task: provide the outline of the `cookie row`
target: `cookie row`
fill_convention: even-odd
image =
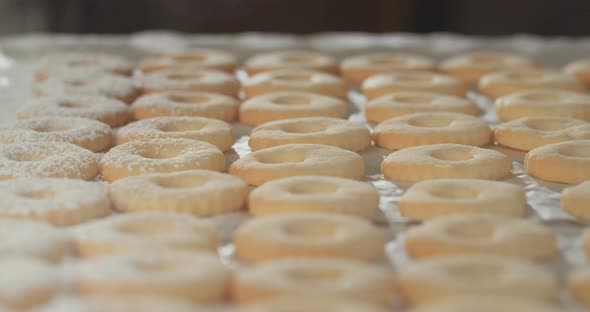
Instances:
[[[250,303],[280,296],[321,294],[348,298],[375,304],[387,304],[392,297],[394,283],[405,302],[419,305],[436,302],[457,296],[478,295],[512,296],[517,293],[522,299],[541,300],[554,300],[558,295],[556,278],[540,265],[510,257],[491,256],[520,248],[535,252],[535,247],[516,246],[524,239],[543,245],[543,230],[528,221],[509,221],[482,217],[472,219],[475,223],[465,223],[466,218],[443,219],[428,223],[409,232],[405,245],[415,257],[433,257],[403,266],[395,279],[385,268],[352,260],[323,259],[332,252],[314,244],[342,243],[342,239],[310,228],[310,222],[301,223],[312,232],[289,232],[292,242],[281,240],[263,230],[256,235],[265,239],[268,248],[270,241],[283,245],[283,252],[297,252],[297,245],[291,245],[299,240],[299,253],[304,244],[320,252],[312,258],[297,258],[267,261],[250,268],[240,268],[233,286],[233,298],[239,303]],[[84,225],[73,229],[77,250],[90,259],[81,261],[71,280],[75,290],[85,295],[116,296],[122,291],[128,295],[154,295],[191,300],[203,303],[219,301],[229,289],[228,271],[210,254],[188,250],[209,250],[216,235],[207,221],[186,218],[179,215],[139,214],[119,216]],[[10,262],[16,251],[8,245],[2,245],[3,256],[9,256],[2,267],[10,272],[37,272],[14,301],[1,296],[5,304],[24,307],[49,301],[59,290],[59,276],[48,265],[31,260]],[[68,241],[65,234],[41,223],[4,220],[3,228],[12,229],[17,243],[23,246],[17,252],[29,256],[45,258],[48,250],[55,255],[65,251]],[[575,295],[582,301],[586,300],[588,280],[584,271],[571,273],[570,284]],[[236,234],[236,239],[246,239],[245,231],[262,230],[263,225],[286,217],[274,218],[267,217],[248,222]],[[417,248],[429,243],[428,236],[443,253],[420,255]],[[490,235],[498,238],[485,246],[480,244],[482,238]],[[159,247],[170,251],[162,254],[146,253],[149,249]],[[48,296],[37,297],[31,292],[40,288]],[[206,279],[208,290],[199,287]],[[343,279],[349,281],[345,286],[340,286]],[[314,219],[333,222],[338,219],[320,219]],[[291,257],[283,253],[274,257]],[[471,227],[466,228],[450,219]],[[523,255],[522,251],[510,255]],[[585,237],[588,246],[588,233]]]
[[[496,151],[458,144],[433,144],[421,146],[405,148],[390,154],[381,164],[381,168],[386,177],[395,181],[412,182],[437,178],[461,178],[500,179],[508,175],[512,165],[508,157]],[[358,154],[334,146],[314,144],[286,144],[254,151],[231,164],[229,172],[240,177],[250,185],[259,185],[270,180],[299,175],[333,176],[360,180],[365,175],[364,162]],[[115,147],[101,158],[100,171],[105,179],[112,182],[123,178],[153,173],[180,172],[197,169],[220,171],[225,170],[225,157],[217,147],[197,140],[156,138],[148,141],[136,140]],[[23,176],[52,177],[63,177],[90,179],[96,176],[99,170],[97,160],[93,153],[68,143],[46,143],[10,144],[0,146],[3,156],[3,177],[8,178]],[[584,181],[587,174],[587,166],[584,151],[587,141],[582,140],[551,144],[539,147],[528,153],[525,162],[528,174],[550,181],[576,183]],[[316,143],[330,144],[336,142],[328,137]],[[240,205],[232,204],[228,210],[238,209]],[[224,134],[232,133],[228,126]],[[277,136],[270,140],[278,141]],[[409,137],[401,135],[404,140]],[[285,141],[278,144],[290,143]]]
[[[193,103],[228,102],[227,107],[232,99],[224,98],[208,99],[206,95],[190,97],[182,92],[205,92],[238,96],[239,82],[229,74],[205,68],[230,70],[236,66],[226,64],[220,67],[216,53],[224,55],[223,59],[231,58],[223,52],[207,51],[196,51],[169,55],[157,55],[147,59],[147,63],[156,62],[159,66],[144,68],[140,63],[137,82],[145,94],[168,92],[178,92],[178,96],[151,97],[139,102],[135,118],[144,118],[170,113],[171,107],[182,107],[178,103]],[[348,86],[343,80],[325,73],[312,71],[313,69],[334,72],[321,66],[325,56],[294,51],[259,56],[264,69],[261,77],[252,77],[244,82],[244,93],[246,98],[274,92],[308,92],[345,99]],[[452,77],[419,70],[431,69],[431,64],[424,67],[414,65],[425,63],[411,56],[385,53],[351,58],[342,64],[351,63],[352,68],[367,66],[371,68],[362,88],[363,92],[370,99],[400,92],[432,92],[465,97],[466,85]],[[584,87],[571,76],[530,67],[532,63],[525,67],[514,66],[514,55],[474,54],[457,58],[468,58],[470,66],[494,73],[482,80],[481,92],[493,98],[521,91],[533,92],[537,90],[546,94],[548,89],[566,93],[563,97],[571,96],[566,91],[585,91]],[[110,89],[97,81],[85,81],[82,77],[103,77],[99,73],[113,73],[113,69],[100,62],[108,63],[110,56],[119,61],[115,56],[86,54],[60,55],[53,63],[50,57],[39,65],[37,77],[45,77],[47,63],[68,68],[61,71],[55,70],[54,76],[64,84],[69,85],[69,89],[61,87],[39,88],[37,94],[47,94],[42,89],[57,90],[51,94],[76,93],[111,96],[117,98],[130,98],[123,96],[115,96],[107,92],[90,92],[93,86],[102,90]],[[522,102],[527,99],[542,100],[542,95],[525,95],[507,102]],[[507,72],[493,72],[506,67],[512,68]],[[226,120],[233,120],[237,114],[225,116]],[[186,108],[184,114],[199,114]],[[121,83],[111,83],[115,87],[122,89]],[[72,72],[78,73],[68,78]],[[150,109],[155,111],[149,114]]]

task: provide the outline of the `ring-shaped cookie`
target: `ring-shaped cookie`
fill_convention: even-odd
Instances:
[[[149,56],[139,63],[138,68],[142,73],[147,73],[164,70],[184,68],[203,69],[213,69],[231,73],[237,68],[237,61],[236,57],[226,52],[218,50],[200,48],[176,53],[162,53]]]
[[[555,255],[558,251],[556,238],[553,230],[539,223],[524,219],[509,219],[493,216],[471,215],[441,218],[424,223],[419,226],[411,228],[406,234],[404,243],[406,251],[414,258],[425,258],[449,255],[476,254],[487,254],[535,260],[547,259]]]
[[[116,99],[128,104],[132,103],[139,94],[139,89],[136,84],[131,78],[107,74],[97,73],[90,75],[77,75],[50,77],[43,81],[37,83],[34,87],[34,93],[38,96],[57,96],[63,94],[75,94],[97,96],[102,96]]]
[[[477,115],[479,110],[474,103],[461,97],[427,92],[396,92],[379,97],[368,102],[365,107],[365,115],[367,120],[378,123],[386,120],[392,118],[415,113],[436,112],[449,112],[460,113],[470,115]]]
[[[210,216],[235,211],[245,206],[248,195],[248,185],[238,177],[207,170],[190,170],[178,172],[149,174],[125,178],[112,183],[110,189],[111,200],[118,211],[129,212],[161,211],[166,212],[188,213],[201,216]]]
[[[206,252],[175,252],[157,253],[153,252],[120,254],[90,259],[80,263],[74,278],[74,288],[84,296],[105,296],[119,298],[138,296],[162,296],[166,298],[176,298],[189,300],[200,303],[218,303],[223,300],[228,290],[231,274],[229,270],[214,254]]]
[[[450,143],[477,146],[483,146],[489,143],[492,136],[492,132],[486,123],[480,119],[465,114],[441,112],[434,112],[430,113],[418,113],[397,117],[381,122],[374,128],[373,139],[376,145],[390,149],[401,149],[415,146],[436,144],[443,143]]]
[[[150,140],[158,138],[182,138],[203,141],[211,144],[223,151],[229,150],[232,146],[234,142],[234,136],[232,127],[224,121],[201,117],[156,117],[131,123],[119,129],[116,134],[115,143],[118,145],[137,140]]]
[[[335,59],[327,55],[310,51],[279,51],[255,55],[244,62],[244,66],[249,75],[254,75],[262,72],[280,69],[307,69],[330,73],[331,74],[338,74],[338,65]]]
[[[424,56],[402,53],[394,53],[382,52],[380,53],[375,53],[352,56],[344,59],[340,65],[340,72],[344,78],[356,84],[360,84],[370,76],[387,72],[410,71],[432,71],[436,70],[436,66],[434,60]]]
[[[242,88],[247,99],[257,96],[275,92],[294,91],[315,93],[342,99],[347,99],[348,87],[346,82],[341,78],[331,74],[312,70],[300,69],[281,69],[264,72],[254,75],[244,82]]]
[[[495,141],[500,145],[519,150],[528,151],[544,145],[576,140],[585,140],[590,139],[590,123],[580,120],[564,117],[524,117],[496,125],[493,130]]]
[[[587,208],[590,204],[590,181],[586,181],[574,186],[569,187],[563,190],[561,194],[560,199],[561,208],[571,215],[581,220],[586,221],[590,221],[590,210]],[[588,239],[587,244],[588,255],[590,256],[590,235],[588,235]]]
[[[0,287],[0,305],[10,308],[10,311],[27,311],[34,307],[50,302],[58,293],[63,286],[60,276],[56,267],[42,261],[31,258],[13,257],[0,260]],[[22,277],[27,275],[27,279]]]
[[[383,231],[366,220],[352,216],[321,213],[298,213],[267,216],[248,220],[237,229],[234,235],[234,244],[237,257],[249,263],[256,263],[291,257],[320,257],[341,258],[363,260],[375,260],[383,257],[386,240]]]
[[[70,253],[72,245],[70,237],[66,232],[60,230],[44,222],[25,220],[0,219],[0,256],[3,258],[17,258],[21,257],[34,258],[54,263],[62,260],[66,254]]]
[[[19,178],[4,181],[0,181],[0,217],[7,218],[32,219],[48,222],[60,226],[73,225],[109,215],[111,211],[111,204],[108,194],[108,189],[103,183],[59,178]]]
[[[273,121],[265,123],[253,129],[247,142],[253,151],[281,145],[298,143],[305,144],[315,144],[330,145],[353,151],[359,151],[364,149],[371,145],[371,137],[369,129],[362,123],[359,123],[337,118],[321,117],[305,117],[301,118],[295,118]]]
[[[148,141],[131,141],[113,148],[103,156],[100,162],[100,167],[101,173],[105,180],[111,182],[125,177],[141,175],[151,173],[158,173],[175,172],[196,169],[203,169],[217,171],[223,171],[225,167],[225,159],[223,153],[216,147],[208,143],[194,140],[177,138],[179,139],[155,139]]]
[[[439,301],[458,296],[481,295],[489,296],[493,295],[526,298],[549,302],[556,299],[559,293],[559,286],[554,274],[543,266],[529,261],[509,257],[473,254],[475,255],[444,256],[427,259],[410,263],[399,269],[397,276],[397,288],[405,301],[412,305],[422,305],[435,304]]]
[[[425,180],[441,178],[461,179],[482,179],[497,180],[505,177],[511,172],[512,164],[510,158],[498,151],[459,144],[434,144],[407,148],[396,151],[387,156],[381,165],[381,172],[389,179],[400,182],[414,182]]]
[[[188,300],[169,298],[164,298],[160,296],[149,296],[135,295],[131,297],[117,298],[106,296],[92,296],[83,298],[80,296],[59,296],[47,304],[34,309],[35,312],[53,312],[76,311],[98,311],[121,312],[137,311],[146,312],[159,312],[163,311],[186,312],[193,312],[201,307]]]
[[[419,182],[411,186],[401,197],[398,203],[398,208],[402,216],[415,220],[422,220],[455,215],[490,215],[513,218],[523,217],[527,211],[525,190],[514,184],[506,182],[472,179],[433,179]]]
[[[238,94],[240,84],[236,77],[225,72],[215,70],[201,69],[196,70],[188,68],[181,68],[172,70],[163,70],[150,73],[140,76],[138,79],[144,94],[149,93],[169,92],[173,91],[184,92],[205,92],[216,93],[236,97]]]
[[[474,295],[453,297],[439,301],[434,305],[421,306],[411,310],[411,312],[457,312],[461,311],[478,312],[490,311],[499,312],[512,312],[516,311],[525,312],[564,312],[566,311],[552,303],[543,302],[533,299],[518,298],[513,296],[499,296],[498,295]]]
[[[578,60],[568,63],[564,68],[564,72],[575,76],[586,84],[587,86],[590,85],[590,59],[582,59]]]
[[[337,147],[314,144],[288,144],[265,149],[250,153],[236,161],[229,168],[229,173],[238,176],[251,185],[257,186],[271,180],[293,176],[332,176],[353,179],[361,179],[364,175],[364,161],[358,154]]]
[[[0,180],[24,177],[40,177],[63,178],[88,180],[97,176],[98,172],[98,167],[96,155],[88,150],[78,146],[69,143],[57,142],[37,142],[31,143],[8,144],[0,145]]]
[[[496,114],[500,120],[506,121],[526,117],[565,117],[590,121],[590,95],[583,93],[552,89],[544,89],[540,90],[527,90],[510,94],[499,98],[495,102]]]
[[[467,91],[466,85],[460,80],[451,76],[429,72],[411,72],[397,72],[378,74],[367,78],[362,84],[361,88],[364,95],[370,100],[392,93],[403,92],[428,92],[445,94],[463,97]]]
[[[495,72],[486,75],[481,78],[478,84],[478,90],[485,95],[493,99],[520,91],[538,89],[542,90],[547,89],[554,89],[578,92],[585,92],[586,88],[584,84],[574,76],[552,70],[544,69],[524,68],[526,69],[513,69]]]
[[[48,97],[38,98],[30,100],[16,112],[17,119],[23,120],[44,117],[76,117],[96,120],[104,123],[112,127],[117,127],[125,125],[129,120],[129,115],[128,106],[124,103],[120,101],[102,96],[82,95],[71,94],[73,95],[60,95],[53,97]]]
[[[249,211],[256,216],[290,213],[328,213],[356,215],[370,219],[376,216],[379,204],[379,195],[376,189],[370,184],[364,182],[334,177],[318,176],[297,176],[270,181],[252,191],[248,201]]]
[[[238,310],[241,312],[273,312],[277,311],[304,312],[314,311],[331,312],[385,312],[388,310],[380,306],[348,298],[326,298],[320,294],[310,295],[301,296],[292,296],[280,297],[273,299],[264,300],[258,303],[248,304]]]
[[[535,65],[533,61],[523,56],[509,53],[495,52],[471,52],[454,56],[441,62],[439,66],[440,70],[448,74],[456,77],[471,85],[475,85],[481,77],[489,73],[503,70],[519,68],[534,68]]]
[[[320,294],[329,298],[342,299],[352,299],[375,304],[389,304],[393,293],[393,282],[392,273],[386,268],[369,263],[351,260],[328,258],[300,259],[294,258],[267,262],[239,271],[234,280],[232,291],[232,300],[240,304],[248,304],[281,297],[292,296],[311,296]]]
[[[220,94],[201,92],[161,92],[142,96],[135,101],[131,106],[131,115],[136,120],[140,120],[158,117],[170,116],[173,117],[204,117],[222,120],[229,122],[236,120],[238,116],[238,108],[240,104],[235,98]]]
[[[580,303],[590,308],[590,269],[586,268],[584,269],[579,269],[571,272],[568,277],[567,284],[570,291],[575,299]]]
[[[90,52],[74,52],[62,53],[51,54],[43,56],[35,67],[35,77],[37,81],[42,81],[50,77],[65,77],[73,75],[85,75],[106,73],[125,76],[130,76],[134,66],[126,59],[120,56],[111,54]]]
[[[327,96],[305,92],[293,92],[279,92],[257,96],[246,101],[241,104],[239,114],[240,122],[250,126],[258,126],[264,123],[277,120],[305,117],[323,117],[346,118],[348,114],[348,110],[347,103],[343,100]]]
[[[581,183],[590,179],[590,140],[577,140],[551,144],[542,146],[534,149],[527,153],[524,161],[527,173],[532,176],[542,180],[553,182],[571,184]]]
[[[86,258],[91,258],[124,253],[143,252],[155,249],[162,251],[192,251],[203,250],[216,251],[218,240],[217,228],[211,221],[197,218],[193,218],[180,214],[171,214],[152,212],[138,214],[121,214],[108,218],[80,225],[73,229],[73,233],[76,244],[76,251],[79,256]]]
[[[28,120],[21,120],[9,125],[0,126],[0,144],[44,142],[62,142],[74,144],[94,152],[98,152],[106,150],[112,143],[112,133],[111,128],[107,125],[97,121],[84,118],[53,116],[55,117],[41,117]]]

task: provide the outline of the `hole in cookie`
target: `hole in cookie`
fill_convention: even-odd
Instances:
[[[284,233],[290,236],[298,237],[304,239],[310,239],[327,238],[332,237],[336,234],[338,230],[338,226],[332,223],[321,221],[308,220],[304,223],[300,222],[294,222],[288,223],[283,225],[283,229]]]
[[[154,148],[143,152],[138,155],[140,156],[147,159],[167,159],[174,158],[178,156],[178,153],[174,153],[170,150],[169,150],[162,148]]]
[[[394,75],[394,80],[411,83],[418,83],[429,82],[433,79],[431,75],[414,73],[413,74],[407,73],[402,73],[404,74],[399,74],[395,76]]]
[[[312,100],[308,97],[300,96],[280,96],[272,99],[272,102],[276,104],[283,105],[307,105],[311,104]]]
[[[165,132],[180,132],[195,131],[203,129],[206,125],[206,123],[201,121],[173,121],[175,122],[165,123],[158,126],[158,130]]]
[[[210,101],[210,97],[205,95],[186,95],[174,94],[170,94],[168,97],[170,101],[179,103],[183,103],[196,104],[206,103]]]
[[[394,101],[401,103],[413,104],[416,103],[430,103],[434,100],[434,96],[420,95],[395,95],[395,93],[392,97]]]
[[[289,278],[296,283],[308,284],[312,284],[316,287],[322,284],[330,284],[337,283],[339,279],[343,276],[343,272],[341,270],[325,268],[323,269],[316,269],[312,270],[308,269],[292,269],[286,272]]]
[[[478,190],[467,188],[469,187],[458,188],[450,187],[445,188],[441,188],[435,189],[430,191],[430,194],[434,196],[446,199],[457,199],[455,200],[464,199],[474,199],[478,197],[480,193]]]
[[[325,131],[327,129],[327,125],[322,123],[308,123],[306,124],[286,124],[282,126],[281,125],[281,130],[288,133],[316,133]]]
[[[32,199],[39,200],[46,199],[54,197],[56,193],[54,190],[49,189],[46,189],[42,190],[28,190],[21,192],[17,193],[20,197],[24,197],[28,199]]]
[[[86,108],[90,106],[90,105],[83,104],[75,102],[65,101],[64,102],[60,102],[58,105],[61,107],[66,108]]]
[[[311,55],[287,55],[283,57],[282,56],[282,61],[287,63],[291,63],[306,64],[312,63],[315,61],[315,57]]]
[[[87,59],[73,60],[67,63],[73,67],[77,67],[92,66],[100,64],[100,60],[96,58],[89,58]]]
[[[445,229],[445,233],[450,236],[462,239],[466,238],[473,239],[487,239],[493,236],[495,231],[495,227],[489,223],[485,223],[479,222],[475,224],[471,223],[463,223],[458,226],[455,226]]]
[[[464,161],[472,159],[473,157],[470,150],[455,148],[449,148],[445,149],[436,150],[431,152],[431,156],[434,158],[445,161]]]
[[[572,122],[569,120],[559,120],[547,118],[540,119],[530,119],[525,122],[526,126],[532,129],[543,131],[554,131],[563,130],[568,128],[572,126]]]
[[[570,157],[583,158],[590,158],[590,148],[586,146],[572,145],[564,145],[566,146],[561,146],[559,149],[559,153],[564,156]]]
[[[139,261],[135,263],[136,268],[142,271],[149,272],[171,272],[179,270],[179,263],[175,261],[168,261],[162,260],[154,261],[142,260],[144,261]]]
[[[117,229],[120,232],[127,234],[146,236],[158,236],[164,234],[176,232],[178,224],[164,219],[149,219],[145,218],[140,220],[128,221],[127,222],[118,224]]]
[[[203,177],[193,177],[189,178],[164,178],[153,180],[159,187],[173,189],[180,189],[195,188],[201,186],[210,180]]]
[[[452,122],[456,120],[456,118],[451,116],[420,116],[408,120],[407,123],[412,126],[417,127],[442,128],[450,126]]]
[[[457,264],[451,265],[446,268],[447,273],[455,279],[463,279],[467,283],[473,282],[474,283],[478,283],[480,282],[485,283],[496,280],[501,276],[503,271],[502,268],[496,265],[484,263],[474,264],[463,264]]]
[[[183,54],[172,57],[175,59],[175,60],[183,62],[202,62],[206,60],[207,60],[207,56],[202,54]]]
[[[405,62],[402,58],[390,56],[376,56],[372,58],[371,57],[370,61],[372,64],[379,65],[400,65],[405,63]]]
[[[174,74],[166,75],[168,76],[166,77],[172,80],[198,80],[203,79],[205,75],[200,73],[195,73],[185,74],[178,73]]]
[[[291,74],[282,73],[284,74],[278,74],[274,77],[275,79],[290,82],[306,82],[311,81],[312,77],[311,75],[305,74],[295,74],[289,73]]]
[[[292,185],[288,188],[288,192],[294,194],[300,195],[319,194],[324,194],[335,193],[339,189],[338,185],[334,183],[322,182],[315,182],[312,184],[296,184]]]
[[[307,157],[305,153],[274,153],[270,154],[266,153],[262,153],[255,156],[258,162],[265,164],[269,164],[292,163],[296,163],[303,162]]]

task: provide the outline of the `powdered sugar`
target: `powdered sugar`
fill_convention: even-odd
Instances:
[[[214,254],[205,252],[174,252],[160,253],[147,252],[143,253],[129,253],[99,258],[79,263],[77,278],[82,284],[116,284],[130,290],[139,287],[143,288],[145,293],[147,288],[158,285],[160,289],[164,286],[177,285],[207,287],[213,286],[213,284],[222,283],[229,275],[228,271]]]
[[[131,298],[126,297],[118,299],[110,297],[100,297],[94,296],[90,298],[82,298],[70,296],[60,296],[48,304],[31,311],[38,312],[128,312],[132,311],[151,312],[164,312],[168,311],[181,312],[187,312],[202,311],[190,302],[186,302],[181,300],[169,298],[157,298],[149,296],[135,296]],[[208,307],[205,311],[218,311]]]
[[[234,137],[232,127],[228,124],[222,121],[208,118],[198,117],[156,117],[131,123],[117,131],[117,144],[119,144],[134,140],[144,139],[167,138],[183,138],[204,141],[212,144],[223,150],[221,151],[230,149],[234,142]]]
[[[83,222],[92,219],[105,216],[110,213],[110,203],[106,185],[99,182],[90,182],[78,180],[50,178],[19,178],[0,182],[0,216],[8,217],[27,218],[44,220],[59,225],[66,225]]]
[[[74,227],[72,232],[74,235],[82,255],[90,257],[97,256],[102,256],[106,253],[113,254],[134,251],[147,251],[152,248],[171,250],[215,250],[218,241],[216,227],[211,221],[174,213],[145,212],[147,213],[125,214],[119,215]]]
[[[222,170],[225,162],[223,154],[218,148],[208,143],[186,139],[155,139],[148,141],[132,141],[122,145],[117,146],[104,155],[101,161],[101,168],[109,167],[113,170],[120,171],[126,171],[130,175],[134,175],[155,172],[164,172],[194,169],[200,169]]]
[[[137,93],[138,89],[133,79],[125,77],[107,74],[95,73],[90,74],[74,74],[66,76],[61,76],[51,77],[41,82],[37,83],[34,90],[36,94],[44,96],[54,96],[64,94],[72,94],[97,95],[120,99],[125,99]]]
[[[128,109],[127,105],[120,101],[101,96],[81,95],[63,95],[32,99],[28,101],[17,111],[16,115],[18,119],[30,119],[36,117],[48,116],[77,117],[93,119],[104,122],[112,126],[118,126],[122,122],[126,123],[128,118]]]
[[[56,292],[60,286],[59,274],[49,265],[33,259],[19,258],[0,259],[0,276],[3,276],[0,280],[0,297],[4,302],[8,301],[19,305],[23,305],[31,294],[39,291],[46,292]]]
[[[115,74],[129,75],[133,68],[132,63],[122,57],[114,55],[102,53],[84,52],[69,53],[49,54],[42,57],[36,66],[37,77],[42,79],[45,77],[58,76],[83,75],[91,73],[102,73],[109,72]]]
[[[45,258],[53,254],[55,254],[60,257],[64,254],[70,242],[69,236],[63,232],[45,223],[33,221],[9,219],[2,219],[0,222],[0,257],[14,257],[21,256]],[[4,185],[1,186],[2,198],[0,204],[4,211],[5,197],[6,193],[4,190]],[[2,216],[3,210],[0,214]]]
[[[69,143],[53,142],[40,142],[36,143],[28,143],[0,145],[0,179],[20,177],[56,177],[80,179],[90,179],[96,176],[98,173],[97,161],[95,155],[91,152],[78,146]]]
[[[91,145],[96,141],[104,141],[97,143],[97,151],[102,150],[110,144],[111,136],[111,130],[109,126],[103,123],[93,120],[83,118],[67,117],[59,117],[42,117],[29,120],[18,121],[14,123],[0,126],[0,143],[8,144],[17,143],[40,142],[65,142],[74,144],[82,147],[91,149]]]

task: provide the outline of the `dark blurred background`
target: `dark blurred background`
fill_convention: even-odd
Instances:
[[[453,1],[419,0],[415,1],[391,0],[367,0],[361,1],[329,0],[125,0],[0,0],[0,34],[9,34],[38,31],[78,33],[126,33],[149,29],[163,29],[197,33],[228,33],[248,31],[287,32],[302,34],[327,31],[362,31],[379,33],[400,31],[424,33],[435,32],[452,32],[476,35],[504,35],[516,33],[575,36],[590,35],[590,0],[569,1],[549,0],[499,0],[479,1],[473,0]]]

